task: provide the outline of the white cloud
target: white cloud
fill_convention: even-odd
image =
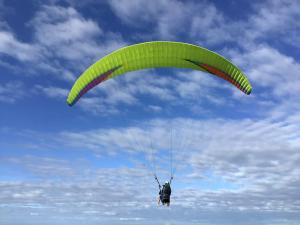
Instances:
[[[3,165],[7,165],[10,164],[18,167],[30,174],[31,173],[36,177],[41,178],[45,178],[50,180],[54,178],[54,179],[59,177],[65,179],[68,177],[73,177],[76,173],[76,169],[72,168],[75,163],[66,160],[58,159],[47,157],[41,157],[26,155],[21,157],[15,158],[14,157],[0,158]],[[34,193],[40,193],[37,189]],[[19,197],[23,197],[21,196],[18,194]]]
[[[287,115],[298,107],[297,105],[289,104],[292,102],[299,102],[299,97],[296,93],[300,93],[300,78],[299,73],[300,65],[295,58],[284,54],[273,48],[267,45],[260,45],[243,53],[235,52],[231,52],[232,58],[245,69],[245,71],[253,85],[253,92],[256,101],[262,101],[260,102],[271,101],[268,105],[273,107],[268,108],[269,113],[274,114],[280,107],[284,114],[282,115]],[[273,108],[275,112],[272,112]]]
[[[24,90],[24,86],[22,82],[16,81],[11,81],[1,85],[0,83],[0,102],[5,103],[13,103],[22,98],[26,95],[25,91]]]
[[[94,57],[100,49],[96,42],[96,38],[102,35],[103,33],[100,27],[94,21],[85,19],[73,8],[68,8],[49,6],[45,6],[42,11],[39,11],[31,22],[31,24],[35,29],[35,37],[38,44],[48,49],[46,53],[69,60],[80,60],[87,56]]]
[[[53,144],[52,149],[58,146],[63,149],[70,146],[73,150],[80,149],[90,150],[98,156],[107,157],[114,157],[119,154],[128,154],[128,158],[137,157],[142,153],[150,156],[150,149],[155,149],[155,153],[163,157],[157,161],[158,165],[165,160],[163,154],[167,152],[170,147],[170,130],[173,126],[173,148],[175,162],[181,162],[178,168],[178,175],[175,179],[179,182],[191,182],[194,178],[193,174],[202,174],[202,181],[212,176],[221,177],[224,181],[238,185],[239,192],[243,192],[248,190],[263,193],[272,187],[275,192],[286,189],[292,194],[297,188],[297,175],[300,171],[298,164],[300,159],[298,154],[299,144],[299,129],[296,123],[297,118],[292,117],[280,122],[268,120],[259,120],[227,121],[219,119],[205,121],[189,119],[163,120],[157,120],[141,123],[137,126],[111,129],[102,129],[79,132],[64,131],[57,136],[48,135],[47,139]],[[157,168],[164,171],[168,166],[168,159]],[[39,145],[39,138],[32,137]],[[40,163],[51,163],[51,161],[45,160]],[[23,165],[27,161],[22,159]],[[185,172],[184,165],[189,172]],[[33,167],[39,168],[38,164]]]
[[[115,13],[122,21],[131,25],[132,26],[143,26],[143,24],[148,23],[150,28],[148,31],[157,38],[162,39],[173,39],[177,40],[179,35],[188,35],[194,40],[198,38],[198,41],[205,41],[209,43],[216,43],[225,39],[231,33],[222,31],[222,27],[226,24],[226,22],[221,13],[217,11],[214,5],[210,3],[202,1],[198,2],[184,2],[176,0],[166,0],[160,1],[108,1],[111,7]]]
[[[44,59],[43,62],[51,67],[55,68],[54,71],[61,73],[59,69],[67,73],[65,67],[71,71],[82,70],[86,68],[91,63],[105,54],[122,46],[124,43],[122,39],[119,35],[108,32],[104,33],[99,25],[94,21],[85,18],[73,8],[67,8],[56,6],[44,6],[41,11],[37,12],[30,24],[35,30],[34,37],[44,55]],[[48,60],[55,59],[53,63]],[[70,78],[69,74],[66,78]],[[74,78],[75,74],[73,74],[73,80]]]
[[[117,162],[120,167],[110,168],[104,168],[100,165],[96,167],[88,163],[81,163],[79,159],[62,160],[58,159],[27,156],[22,158],[2,158],[1,165],[17,165],[21,166],[34,175],[42,178],[43,182],[35,183],[27,179],[17,182],[2,182],[0,186],[1,190],[1,203],[14,210],[29,203],[42,206],[35,210],[29,205],[32,213],[43,213],[44,209],[49,213],[57,213],[62,210],[59,214],[62,218],[75,211],[85,219],[84,213],[88,215],[97,211],[100,220],[107,218],[144,218],[148,221],[149,217],[144,215],[156,214],[159,219],[161,209],[157,209],[155,196],[157,191],[152,177],[142,164],[141,150],[150,149],[149,137],[153,142],[153,148],[161,151],[156,151],[158,170],[161,179],[165,176],[162,172],[168,168],[169,161],[165,162],[166,149],[170,147],[170,125],[173,124],[174,160],[177,169],[173,186],[171,217],[176,218],[176,213],[181,212],[181,217],[178,221],[194,218],[199,220],[199,212],[203,213],[203,218],[212,218],[206,214],[212,212],[235,216],[242,211],[244,215],[264,213],[278,215],[298,213],[299,209],[298,193],[300,168],[299,163],[299,126],[297,116],[280,122],[268,120],[230,120],[216,119],[207,121],[201,120],[179,118],[174,120],[155,120],[129,127],[102,129],[78,132],[66,131],[57,135],[46,135],[56,140],[56,145],[62,150],[71,145],[73,151],[77,149],[89,149],[103,160],[110,160],[121,154],[134,163],[130,166]],[[57,174],[62,180],[54,180]],[[137,138],[138,146],[132,137]],[[32,140],[39,140],[31,135]],[[47,174],[52,176],[43,176]]]
[[[67,89],[56,87],[51,86],[45,87],[44,87],[40,85],[36,85],[35,87],[38,92],[42,92],[43,94],[52,98],[56,98],[57,97],[66,99],[66,98],[68,94],[69,90]]]
[[[288,0],[279,0],[271,1],[271,0],[256,4],[257,15],[250,17],[249,22],[251,29],[247,34],[253,38],[261,37],[264,38],[270,38],[270,35],[275,35],[279,37],[283,40],[289,40],[290,34],[292,37],[298,33],[297,30],[299,30],[299,25],[298,21],[300,17],[300,13],[299,11],[300,5],[298,1]],[[289,44],[295,45],[296,43],[289,42]],[[285,35],[288,33],[289,35]]]
[[[7,30],[0,30],[0,53],[13,57],[21,61],[28,62],[28,61],[37,60],[39,56],[39,53],[37,47],[17,40],[11,32]]]
[[[217,8],[213,3],[205,1],[190,2],[188,1],[183,2],[178,0],[165,0],[163,1],[109,1],[110,6],[118,17],[124,22],[132,26],[142,26],[146,23],[150,29],[148,29],[150,38],[169,39],[177,40],[182,36],[184,40],[188,39],[199,44],[213,46],[221,43],[226,44],[227,42],[238,43],[242,46],[247,46],[253,44],[259,39],[264,40],[268,40],[271,38],[278,38],[282,41],[293,46],[297,47],[299,42],[298,34],[299,26],[297,22],[300,16],[299,9],[299,2],[291,0],[264,1],[252,5],[252,13],[247,14],[244,20],[234,21]],[[145,36],[145,32],[142,36],[141,37]]]
[[[66,8],[58,6],[44,6],[37,12],[33,18],[28,24],[33,30],[33,41],[30,43],[22,42],[15,37],[12,30],[7,28],[0,30],[0,52],[10,56],[22,62],[26,62],[22,67],[22,72],[27,67],[27,74],[32,74],[39,75],[43,73],[54,74],[57,78],[69,80],[74,80],[75,76],[75,71],[82,71],[92,62],[104,55],[124,45],[124,41],[120,35],[107,31],[104,33],[101,28],[96,22],[89,19],[85,19],[78,11],[70,7]],[[19,66],[15,65],[16,69]]]
[[[108,1],[108,2],[114,11],[117,16],[121,18],[124,22],[128,23],[134,26],[138,25],[139,26],[141,22],[147,22],[151,21],[155,22],[157,14],[164,10],[162,6],[165,6],[168,1],[162,0],[164,1],[143,1],[135,0],[131,1],[121,0],[114,0],[112,1]],[[138,19],[140,20],[135,20]]]
[[[150,105],[148,106],[149,110],[150,110],[154,112],[161,112],[162,111],[162,107],[155,105]]]
[[[0,53],[4,56],[9,56],[17,60],[22,64],[17,64],[6,63],[5,58],[0,64],[18,74],[33,75],[42,75],[40,74],[54,75],[54,79],[61,79],[70,81],[74,81],[75,77],[89,65],[96,60],[105,54],[110,52],[124,45],[124,41],[120,35],[107,31],[104,33],[101,28],[96,22],[89,19],[85,19],[78,11],[70,7],[66,8],[58,6],[42,6],[40,10],[36,13],[34,17],[28,24],[33,31],[33,41],[29,43],[18,40],[11,29],[6,24],[0,31]],[[113,98],[122,98],[115,94]],[[59,89],[57,86],[52,88]],[[63,93],[61,88],[59,92]],[[49,80],[53,79],[51,76]]]

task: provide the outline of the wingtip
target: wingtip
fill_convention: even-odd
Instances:
[[[252,91],[252,87],[245,93],[248,95],[250,95]]]
[[[67,105],[71,107],[73,106],[73,103],[71,103],[68,101],[67,100]]]

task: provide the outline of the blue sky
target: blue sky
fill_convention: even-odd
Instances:
[[[298,1],[279,0],[267,1],[212,1],[146,0],[83,0],[34,0],[30,1],[0,0],[0,225],[71,224],[189,224],[224,225],[228,224],[293,225],[300,223],[300,115],[300,74],[300,5]],[[155,69],[132,72],[105,82],[87,94],[72,108],[66,104],[67,95],[77,77],[91,64],[105,55],[123,46],[153,40],[182,41],[202,46],[226,56],[244,71],[253,86],[253,93],[249,97],[225,82],[202,72],[182,69]],[[176,170],[170,208],[158,207],[156,203],[157,187],[152,175],[153,160],[149,160],[152,152],[155,157],[157,173],[162,181],[168,178],[170,165],[169,150],[173,146],[173,163]]]

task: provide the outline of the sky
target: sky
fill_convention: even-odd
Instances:
[[[0,0],[0,225],[91,225],[100,224],[227,225],[231,224],[246,225],[300,225],[300,66],[300,2],[292,0],[242,1],[118,0]],[[105,82],[88,93],[72,108],[65,103],[68,93],[76,79],[88,66],[107,54],[122,47],[141,42],[158,40],[186,42],[204,47],[221,54],[236,64],[247,76],[253,87],[252,93],[248,96],[222,80],[202,72],[185,69],[151,69],[131,72]],[[158,188],[152,174],[156,172],[161,182],[169,179],[171,167],[174,172],[170,207],[157,206]]]

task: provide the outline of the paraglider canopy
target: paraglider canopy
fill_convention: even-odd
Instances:
[[[245,75],[238,67],[222,56],[209,50],[195,45],[179,42],[157,41],[155,42],[146,42],[125,47],[115,51],[102,58],[92,65],[77,79],[70,92],[67,99],[67,103],[71,106],[75,104],[85,93],[100,83],[112,78],[130,71],[132,71],[149,68],[167,67],[188,68],[203,71],[217,76],[229,82],[248,95],[251,93],[252,89],[251,85]]]

